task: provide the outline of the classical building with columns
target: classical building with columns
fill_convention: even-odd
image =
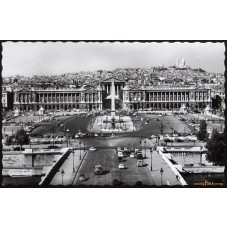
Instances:
[[[212,104],[211,93],[211,89],[191,86],[182,87],[162,86],[147,86],[129,85],[124,81],[113,77],[99,82],[98,86],[92,87],[88,87],[84,86],[80,88],[65,88],[57,89],[53,88],[45,89],[18,89],[14,91],[14,110],[17,109],[21,111],[38,110],[42,107],[46,110],[70,110],[74,109],[91,110],[111,109],[111,83],[114,78],[115,94],[115,102],[116,109],[133,110],[137,110],[141,109],[146,110],[152,110],[177,109],[184,105],[187,108],[191,108],[204,109],[208,104],[210,108]]]
[[[102,91],[100,87],[94,88],[92,87],[88,88],[82,87],[78,89],[72,88],[66,88],[56,89],[52,88],[46,89],[36,89],[32,88],[31,90],[25,89],[18,89],[14,91],[14,110],[18,108],[20,111],[39,110],[42,106],[46,110],[62,110],[81,109],[90,110],[95,109],[102,110]]]
[[[179,108],[183,105],[188,108],[195,108],[204,109],[208,104],[211,108],[211,89],[204,88],[188,87],[172,87],[158,86],[154,87],[150,86],[132,86],[126,85],[123,89],[123,109],[130,110],[128,109],[140,110],[138,109],[149,110],[174,109]]]

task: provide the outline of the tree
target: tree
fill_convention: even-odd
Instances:
[[[216,165],[226,165],[226,150],[225,139],[225,135],[223,131],[223,133],[219,133],[217,129],[214,129],[212,133],[211,138],[212,139],[208,140],[206,147],[208,150],[207,159],[212,162]]]
[[[15,136],[15,140],[16,144],[20,145],[21,150],[22,148],[22,146],[26,144],[29,144],[30,140],[28,135],[26,133],[24,129],[21,129],[17,131]]]
[[[217,94],[215,98],[212,98],[212,108],[215,109],[219,109],[221,106],[222,98],[218,95]]]
[[[203,141],[205,141],[206,140],[208,136],[207,135],[207,124],[205,120],[201,120],[200,123],[200,128],[197,134],[197,136],[198,140]]]
[[[6,143],[5,141],[6,146],[8,146],[12,145],[13,140],[13,136],[10,136],[6,138]]]

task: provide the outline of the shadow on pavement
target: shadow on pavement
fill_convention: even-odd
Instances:
[[[105,175],[109,173],[111,171],[109,170],[103,170],[102,174],[99,175]]]

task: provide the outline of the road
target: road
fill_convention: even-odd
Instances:
[[[137,167],[136,162],[136,158],[125,157],[122,162],[118,162],[117,158],[117,154],[115,153],[113,149],[108,148],[106,149],[100,149],[97,151],[89,151],[81,167],[78,175],[75,180],[74,185],[90,185],[95,186],[99,185],[100,186],[109,185],[109,186],[113,185],[113,179],[117,179],[125,185],[130,186],[135,185],[137,181],[141,181],[143,185],[153,185],[153,182],[149,173],[146,167]],[[94,175],[94,165],[102,165],[103,169],[103,175]],[[79,182],[78,178],[81,174],[85,174],[86,180],[83,182]],[[118,164],[124,164],[125,169],[119,171]]]

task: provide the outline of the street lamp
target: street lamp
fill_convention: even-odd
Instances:
[[[52,131],[53,131],[53,138],[52,136],[53,144],[53,148],[55,143],[54,137],[54,133],[55,129],[54,127]]]
[[[30,150],[31,148],[31,142],[29,138]],[[28,137],[31,135],[29,134],[31,133],[27,132]]]
[[[152,158],[153,148],[150,146],[151,159],[151,172],[153,170],[152,167]]]
[[[85,135],[83,136],[84,140],[84,153],[85,151]]]
[[[81,141],[79,141],[80,149],[80,153],[79,160],[81,160]]]
[[[172,137],[173,135],[173,130],[175,129],[171,128],[172,132]]]
[[[161,187],[162,185],[162,176],[164,172],[164,171],[161,167],[160,171],[161,177]]]
[[[63,169],[62,169],[61,173],[62,177],[62,186],[64,184],[63,181],[63,177],[65,173]]]
[[[171,142],[173,147],[173,135],[174,129],[172,128],[171,127],[172,131],[172,137]]]
[[[72,149],[72,153],[73,161],[73,172],[75,172],[74,161],[74,149]]]
[[[69,145],[69,141],[68,143],[69,139],[69,136],[67,134],[66,138],[67,142],[67,148]],[[69,129],[66,130],[68,134],[69,130]]]
[[[144,147],[145,151],[144,158],[146,158],[146,139],[144,142]]]
[[[66,124],[61,124],[61,127],[64,127],[64,138],[66,135]]]

